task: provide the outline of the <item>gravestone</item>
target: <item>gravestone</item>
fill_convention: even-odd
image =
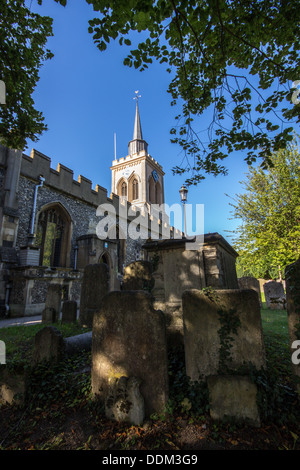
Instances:
[[[8,369],[6,365],[0,365],[0,404],[11,404],[24,405],[28,386],[28,375],[24,368],[18,367],[12,371]]]
[[[124,268],[124,274],[123,279],[122,290],[145,290],[149,292],[153,289],[154,285],[154,280],[152,276],[152,263],[148,261],[140,260],[131,263]]]
[[[46,307],[42,312],[42,323],[55,323],[57,320],[57,313],[55,309],[50,307]]]
[[[47,292],[44,311],[42,313],[42,322],[49,322],[54,323],[58,321],[61,309],[62,293],[62,289],[61,285],[57,284],[49,284]]]
[[[153,309],[152,297],[149,293],[140,291],[114,291],[103,298],[101,308],[94,315],[92,346],[92,394],[104,401],[112,394],[111,388],[115,380],[125,376],[129,380],[133,377],[141,381],[140,392],[145,402],[145,416],[149,416],[153,413],[163,413],[168,399],[168,376],[165,320],[162,312]]]
[[[234,375],[235,376],[210,376],[207,380],[210,403],[210,414],[213,420],[222,420],[225,418],[232,418],[236,421],[242,423],[248,423],[253,426],[258,427],[260,426],[260,419],[257,404],[257,388],[255,384],[251,382],[250,377]]]
[[[93,324],[93,318],[95,311],[100,309],[103,297],[109,292],[109,274],[107,265],[103,263],[91,264],[85,267],[83,276],[80,301],[79,324],[82,326],[91,328]]]
[[[238,281],[239,289],[252,289],[257,292],[259,300],[260,306],[262,306],[261,293],[259,280],[251,276],[243,276],[245,277],[238,278]]]
[[[38,332],[35,336],[34,349],[32,362],[34,366],[35,365],[40,362],[45,361],[59,362],[64,354],[64,341],[61,332],[52,326],[46,326]]]
[[[252,290],[243,290],[234,289],[230,290],[222,290],[208,291],[190,290],[183,293],[183,316],[186,372],[192,381],[205,380],[206,376],[224,373],[226,369],[235,371],[243,366],[245,371],[249,370],[251,364],[258,370],[265,366],[265,352],[259,302],[256,292]]]
[[[123,422],[128,422],[134,425],[138,426],[142,425],[145,416],[144,405],[144,400],[140,392],[141,379],[133,377],[128,378],[126,377],[121,377],[117,379],[114,379],[112,384],[110,386],[109,392],[105,402],[105,411],[107,418]]]
[[[281,282],[273,281],[267,281],[263,286],[267,308],[274,310],[286,309],[286,298],[283,286]]]
[[[67,300],[63,302],[62,309],[62,317],[61,319],[62,323],[75,323],[77,318],[77,301]]]
[[[296,378],[300,381],[300,259],[294,263],[287,266],[285,270],[286,288],[288,323],[290,347],[291,351],[292,368]],[[300,395],[300,382],[295,385]]]

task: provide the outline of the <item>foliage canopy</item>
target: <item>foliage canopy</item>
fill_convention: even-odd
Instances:
[[[267,170],[251,167],[249,172],[246,176],[246,180],[242,182],[245,192],[236,196],[232,204],[234,218],[241,219],[242,223],[235,232],[235,240],[233,244],[240,255],[238,259],[238,268],[242,271],[241,275],[252,275],[256,277],[265,277],[280,278],[284,271],[284,267],[298,259],[300,255],[300,153],[295,139],[293,143],[289,143],[286,149],[282,149],[271,156],[273,166]]]
[[[6,103],[0,106],[0,139],[2,144],[15,149],[23,149],[26,145],[26,139],[36,141],[38,137],[47,127],[44,123],[44,118],[41,112],[35,109],[35,105],[32,96],[34,90],[39,79],[39,69],[44,61],[52,57],[52,53],[45,48],[47,38],[52,35],[52,18],[44,17],[30,11],[25,5],[25,0],[1,0],[0,45],[0,78],[6,85]]]
[[[106,49],[109,41],[118,39],[121,45],[131,46],[130,32],[145,33],[138,37],[139,43],[124,60],[124,64],[142,71],[155,61],[165,64],[172,77],[168,90],[172,97],[172,105],[178,104],[182,109],[177,117],[177,124],[171,129],[172,141],[182,146],[185,157],[181,164],[173,168],[173,172],[181,174],[192,170],[186,184],[196,184],[204,178],[205,173],[216,175],[227,173],[222,161],[233,151],[247,151],[245,159],[249,165],[258,160],[264,169],[271,164],[271,153],[287,146],[292,137],[292,127],[287,127],[285,123],[295,118],[298,122],[300,106],[291,103],[291,98],[299,93],[293,90],[294,81],[300,79],[299,46],[299,22],[300,14],[299,1],[273,0],[183,0],[87,0],[100,15],[91,20],[89,29],[97,46],[101,51]],[[206,129],[194,130],[201,121],[202,114]]]

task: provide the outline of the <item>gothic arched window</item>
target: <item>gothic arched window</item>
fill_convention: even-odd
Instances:
[[[59,267],[65,267],[67,263],[67,259],[70,251],[70,242],[69,238],[70,230],[70,219],[65,210],[64,210],[57,204],[56,204],[47,208],[41,212],[38,219],[36,240],[35,245],[40,247],[40,263],[42,266]]]
[[[127,197],[127,185],[125,181],[123,181],[121,188],[121,193],[122,197]]]
[[[138,199],[139,195],[138,197],[138,183],[137,179],[134,179],[132,185],[133,196],[133,200],[134,200]]]

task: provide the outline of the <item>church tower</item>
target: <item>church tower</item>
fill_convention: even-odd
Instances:
[[[161,165],[148,154],[148,144],[143,138],[138,102],[139,94],[135,92],[136,105],[133,138],[128,145],[128,156],[113,160],[111,169],[112,173],[112,193],[116,194],[123,198],[125,198],[135,206],[143,208],[151,214],[151,204],[158,204],[160,205],[164,203],[164,180],[163,182],[164,173]]]

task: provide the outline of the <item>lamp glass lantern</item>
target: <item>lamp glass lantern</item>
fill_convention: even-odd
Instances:
[[[185,203],[187,199],[187,196],[188,190],[184,184],[183,184],[180,190],[179,190],[182,203],[183,203],[183,208],[184,214],[183,212],[184,220],[184,233],[185,237],[187,235],[186,224],[186,218],[185,207]]]
[[[185,185],[182,185],[181,189],[179,190],[181,198],[181,201],[186,203],[188,190]]]

